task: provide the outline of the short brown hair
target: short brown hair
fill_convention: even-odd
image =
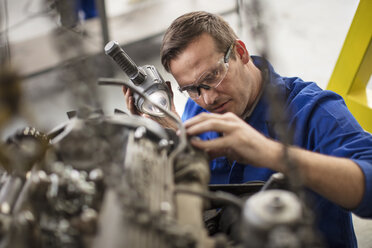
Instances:
[[[185,14],[175,19],[166,31],[163,38],[160,55],[161,55],[161,61],[165,69],[170,72],[169,64],[171,60],[176,58],[189,44],[201,35],[205,33],[209,34],[213,39],[219,52],[225,52],[232,43],[238,38],[234,31],[224,19],[218,15],[202,11],[197,11]],[[233,52],[231,58],[235,58],[234,54]]]

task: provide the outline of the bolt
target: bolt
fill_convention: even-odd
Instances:
[[[93,181],[101,181],[103,178],[103,174],[102,170],[97,168],[98,169],[92,169],[94,170],[90,171],[89,175],[89,179]]]
[[[164,139],[162,139],[158,142],[160,143],[158,144],[160,149],[163,149],[168,147],[169,145],[169,144],[168,140]]]
[[[10,206],[8,202],[5,202],[1,204],[0,209],[1,213],[5,214],[9,214],[11,209],[10,210]]]
[[[142,126],[141,126],[139,127],[135,130],[135,131],[134,135],[135,139],[141,139],[146,133],[146,128]]]
[[[285,205],[281,198],[279,197],[281,196],[274,196],[272,200],[270,201],[268,206],[269,210],[277,212],[281,211],[285,206]]]

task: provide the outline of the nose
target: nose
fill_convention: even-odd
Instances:
[[[218,93],[215,88],[205,89],[202,88],[201,91],[201,96],[203,99],[206,105],[213,105],[215,103],[218,96]]]

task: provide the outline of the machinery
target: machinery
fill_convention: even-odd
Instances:
[[[0,248],[50,247],[54,248],[67,247],[139,247],[281,247],[322,247],[321,240],[313,230],[311,214],[297,192],[293,192],[285,177],[281,174],[274,174],[267,183],[257,182],[241,185],[208,185],[210,173],[207,158],[204,154],[191,146],[181,123],[172,114],[133,86],[134,91],[146,102],[152,104],[157,112],[161,112],[176,121],[180,131],[180,135],[147,118],[118,113],[110,117],[95,111],[71,114],[70,119],[45,135],[28,127],[13,135],[1,146],[0,161],[1,166],[0,185]],[[113,84],[123,84],[112,79]],[[162,77],[149,77],[157,80]]]

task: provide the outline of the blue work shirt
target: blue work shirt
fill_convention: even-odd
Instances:
[[[347,108],[341,96],[333,92],[321,89],[313,82],[305,82],[297,77],[282,77],[275,72],[271,65],[267,63],[270,77],[269,83],[277,86],[278,92],[284,98],[288,121],[287,126],[288,133],[293,132],[293,144],[304,149],[333,156],[349,158],[359,165],[365,175],[365,191],[361,204],[352,212],[363,217],[372,217],[372,135],[364,131]],[[313,191],[307,190],[313,200],[312,210],[316,213],[317,225],[325,241],[329,247],[357,247],[357,244],[352,223],[351,212],[331,202]],[[265,181],[275,172],[269,169],[254,167],[250,165],[234,162],[230,164],[224,156],[210,161],[211,177],[211,183],[216,184],[242,183],[254,180],[261,180]],[[277,138],[273,129],[273,122],[270,118],[270,110],[265,91],[252,113],[245,121],[265,136],[273,139]],[[208,112],[188,98],[182,118],[184,121],[202,112]],[[200,135],[200,139],[207,140],[216,138],[220,135],[215,132],[207,132]],[[261,70],[264,62],[263,58],[252,56],[254,64]]]

